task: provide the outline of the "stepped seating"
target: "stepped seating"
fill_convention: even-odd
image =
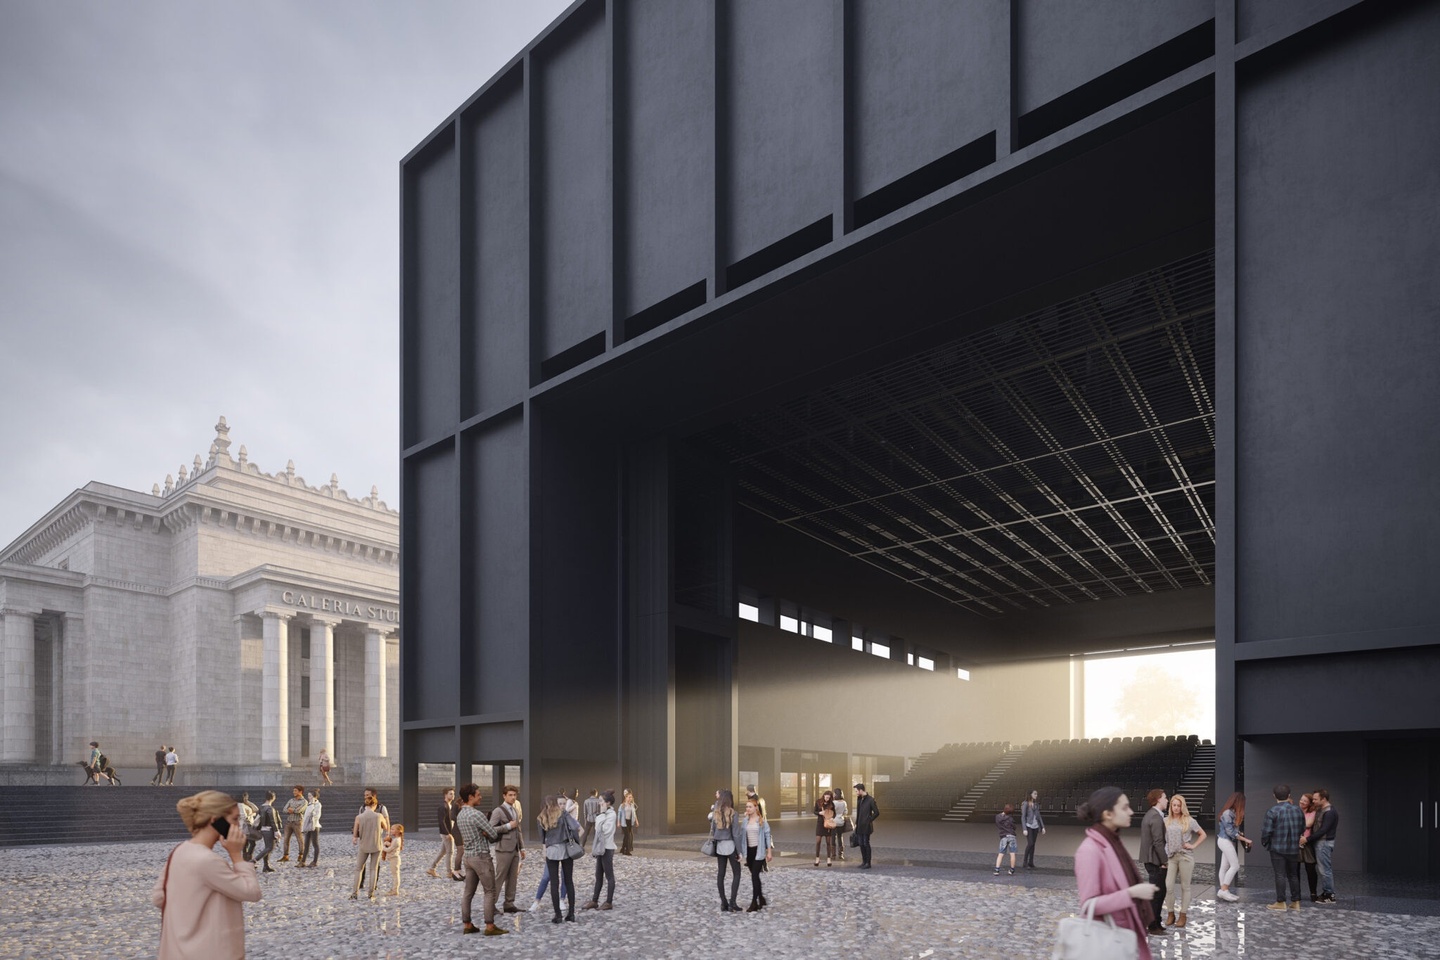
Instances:
[[[1021,757],[980,798],[970,819],[975,823],[992,819],[1008,802],[1018,807],[1031,790],[1039,790],[1041,809],[1048,823],[1076,824],[1075,808],[1100,786],[1113,785],[1125,790],[1138,811],[1147,791],[1156,786],[1175,792],[1200,747],[1198,736],[1179,736],[1110,738],[1089,740],[1039,740],[1029,746]],[[1213,819],[1213,787],[1201,797],[1188,797],[1192,814],[1206,821]]]
[[[886,784],[883,793],[883,807],[886,817],[937,819],[948,811],[956,801],[987,773],[1006,752],[1009,743],[995,741],[978,743],[950,743],[916,763],[903,780]]]
[[[14,786],[0,787],[0,847],[25,845],[183,840],[188,836],[176,809],[176,802],[202,788],[188,787],[159,788],[146,786]],[[362,786],[337,785],[322,789],[322,850],[326,849],[325,837],[347,836],[363,799]],[[418,816],[406,814],[401,808],[398,787],[379,787],[379,796],[393,818],[405,824],[409,833],[435,836],[436,812],[445,787],[420,787]],[[258,807],[268,787],[215,787],[238,798],[246,789]],[[279,806],[289,799],[289,790],[275,789]],[[487,797],[481,806],[488,811],[491,798]]]

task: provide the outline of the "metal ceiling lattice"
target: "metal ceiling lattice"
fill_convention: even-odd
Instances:
[[[1206,252],[937,347],[708,432],[699,439],[727,455],[737,474],[738,503],[968,610],[991,617],[1014,611],[1210,584],[1214,569],[1214,254]]]

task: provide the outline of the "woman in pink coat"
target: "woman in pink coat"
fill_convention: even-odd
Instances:
[[[193,837],[174,848],[152,892],[153,903],[162,911],[159,960],[181,960],[188,957],[209,960],[240,960],[245,956],[243,902],[259,902],[262,893],[253,866],[241,856],[245,841],[235,799],[217,791],[205,791],[177,802],[177,809]],[[213,849],[218,842],[224,849],[229,859],[218,856]]]
[[[1118,788],[1106,786],[1096,791],[1076,810],[1080,821],[1092,823],[1075,855],[1075,870],[1082,911],[1091,899],[1095,900],[1094,914],[1097,920],[1108,915],[1118,925],[1134,932],[1138,942],[1138,957],[1142,960],[1152,960],[1144,932],[1153,921],[1151,901],[1156,891],[1155,885],[1141,881],[1135,861],[1119,840],[1118,831],[1129,826],[1133,815],[1128,798]]]

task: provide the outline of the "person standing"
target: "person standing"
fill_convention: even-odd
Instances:
[[[526,855],[523,838],[523,830],[517,829],[504,829],[492,849],[497,897],[503,887],[503,913],[520,913],[515,901],[520,867]],[[491,825],[500,828],[509,823],[523,824],[517,785],[505,784],[502,791],[502,803],[493,810],[490,816]]]
[[[752,899],[745,912],[756,912],[767,905],[760,876],[767,868],[773,854],[773,841],[770,828],[756,797],[747,799],[743,823],[746,853],[746,865],[751,877],[752,889]]]
[[[166,785],[174,785],[174,779],[179,760],[174,746],[172,744],[167,751],[165,759],[166,767]]]
[[[1319,788],[1310,793],[1316,810],[1315,822],[1308,839],[1301,841],[1306,845],[1314,845],[1320,877],[1320,891],[1316,903],[1335,903],[1333,864],[1333,852],[1339,816],[1330,801],[1327,789]]]
[[[733,805],[733,794],[727,789],[721,789],[710,823],[710,840],[714,847],[713,854],[717,861],[717,886],[721,901],[721,912],[740,912],[737,901],[740,878],[740,851],[744,848],[746,841],[743,824]],[[732,876],[728,899],[725,888],[725,880],[727,869],[731,870]]]
[[[583,801],[584,835],[581,842],[583,847],[589,848],[595,828],[596,819],[600,807],[599,792],[597,788],[591,790],[590,795]]]
[[[259,809],[250,801],[248,792],[243,792],[239,803],[240,825],[245,841],[241,856],[248,862],[253,862],[253,854],[256,843],[261,837],[258,822]]]
[[[592,898],[582,909],[612,910],[615,880],[613,864],[616,848],[614,836],[617,817],[613,807],[615,799],[614,792],[608,790],[598,796],[599,806],[596,815],[591,852],[596,859],[596,868]],[[606,900],[602,905],[598,900],[603,882],[606,890]]]
[[[258,816],[261,837],[260,841],[264,845],[259,857],[264,863],[263,872],[275,872],[268,861],[274,847],[280,824],[279,816],[274,806],[276,797],[273,791],[267,791],[265,801],[259,809]]]
[[[639,826],[637,807],[633,794],[628,789],[623,792],[623,800],[618,810],[618,821],[622,835],[620,854],[628,856],[633,855],[633,843],[634,831]]]
[[[392,878],[392,888],[388,895],[397,896],[401,893],[400,876],[403,855],[404,837],[404,827],[400,824],[393,824],[382,843],[382,859],[388,863]]]
[[[451,864],[455,848],[454,835],[456,831],[452,804],[455,796],[454,789],[446,789],[441,802],[437,808],[437,828],[442,838],[442,844],[439,852],[426,872],[430,876],[439,878],[436,868],[443,860],[448,874],[453,880],[456,876]]]
[[[462,804],[456,819],[464,842],[465,885],[462,900],[462,932],[468,934],[481,932],[471,921],[471,906],[477,886],[483,889],[484,934],[488,936],[501,935],[511,932],[495,926],[496,887],[494,869],[491,857],[491,844],[497,841],[502,833],[517,830],[519,825],[512,821],[500,827],[493,826],[489,820],[478,808],[482,798],[479,786],[468,782],[460,788],[459,799]]]
[[[872,854],[871,845],[874,821],[881,815],[874,798],[867,792],[863,783],[856,783],[853,788],[856,794],[855,811],[855,834],[862,857],[861,869],[872,869],[871,858]]]
[[[322,747],[319,752],[318,759],[318,769],[322,781],[322,785],[333,785],[329,775],[333,765],[326,749]]]
[[[149,784],[155,786],[162,785],[164,778],[166,762],[166,755],[168,751],[168,747],[162,744],[155,754],[156,772]]]
[[[292,787],[292,798],[287,801],[283,810],[282,855],[280,862],[288,862],[291,838],[295,839],[299,860],[303,863],[304,855],[300,852],[303,848],[303,817],[307,804],[303,786],[298,784]]]
[[[1034,853],[1038,836],[1045,834],[1045,825],[1040,809],[1038,790],[1032,790],[1021,806],[1021,823],[1026,842],[1026,846],[1023,862],[1024,869],[1035,869]]]
[[[1245,815],[1245,795],[1236,791],[1227,800],[1217,821],[1217,846],[1221,855],[1221,867],[1217,877],[1219,885],[1216,898],[1229,902],[1236,902],[1239,898],[1228,889],[1240,867],[1237,844],[1243,845],[1248,849],[1250,842],[1241,831]]]
[[[573,859],[568,849],[569,841],[579,841],[580,827],[574,816],[566,811],[564,802],[566,798],[562,795],[547,795],[537,821],[545,853],[548,879],[552,904],[554,911],[553,923],[561,923],[560,897],[562,880],[570,898],[564,921],[574,921],[575,893],[573,871]]]
[[[1189,814],[1187,803],[1182,795],[1176,794],[1170,800],[1169,815],[1165,820],[1166,834],[1168,905],[1170,909],[1165,923],[1181,928],[1186,927],[1191,894],[1194,859],[1193,852],[1205,839],[1207,834]],[[1178,921],[1173,908],[1178,898],[1179,904]]]
[[[851,828],[848,805],[843,796],[843,790],[837,789],[831,797],[835,812],[834,820],[835,820],[834,836],[837,858],[841,861],[845,860],[845,846],[844,841],[845,835]],[[754,796],[753,789],[747,799],[753,797],[758,801],[758,796]]]
[[[465,879],[463,868],[463,838],[460,832],[457,820],[461,804],[457,797],[450,804],[451,835],[454,849],[453,861],[447,864],[452,880],[461,882]],[[449,795],[454,791],[447,791]]]
[[[1075,854],[1074,867],[1082,911],[1093,900],[1095,918],[1108,917],[1119,926],[1132,931],[1137,939],[1137,960],[1152,960],[1145,933],[1155,927],[1152,901],[1158,894],[1156,883],[1141,881],[1134,861],[1118,836],[1119,831],[1128,827],[1134,815],[1127,796],[1116,787],[1107,786],[1095,791],[1076,811],[1079,820],[1089,824],[1085,836]],[[1152,806],[1146,816],[1153,812],[1159,817],[1157,806]]]
[[[245,956],[243,902],[259,902],[263,895],[253,866],[242,857],[244,837],[239,825],[239,809],[233,798],[217,791],[205,791],[178,801],[177,809],[192,838],[173,849],[152,891],[152,901],[161,912],[161,931],[158,960],[204,957],[220,960]],[[228,863],[214,854],[213,848],[219,842],[229,857]]]
[[[819,855],[822,841],[826,849],[826,865],[831,867],[834,854],[835,818],[835,810],[832,791],[827,790],[814,802],[813,811],[816,818],[815,839],[815,856],[814,865],[818,868],[820,860]]]
[[[999,846],[994,868],[994,875],[999,876],[1003,857],[1007,851],[1010,857],[1009,875],[1014,875],[1017,844],[1015,833],[1014,808],[1013,804],[1006,804],[1000,814],[995,817],[995,821],[999,835]]]
[[[1304,817],[1304,828],[1301,835],[1300,860],[1306,874],[1312,903],[1318,902],[1318,864],[1314,845],[1309,843],[1308,839],[1312,833],[1316,817],[1314,799],[1309,793],[1300,796],[1297,802]]]
[[[318,863],[319,841],[322,807],[317,788],[310,793],[302,819],[302,841],[299,866],[315,867]],[[309,863],[306,862],[308,852],[310,859]]]
[[[1141,860],[1145,866],[1149,883],[1155,888],[1154,898],[1148,915],[1147,932],[1151,934],[1164,934],[1164,928],[1159,921],[1166,894],[1166,877],[1168,858],[1166,851],[1165,812],[1167,808],[1167,795],[1162,788],[1153,788],[1146,795],[1147,810],[1142,819],[1140,842]]]
[[[1276,901],[1266,908],[1279,911],[1287,909],[1286,899],[1287,887],[1291,896],[1289,908],[1298,911],[1300,907],[1300,886],[1298,861],[1300,836],[1304,825],[1303,813],[1290,801],[1290,788],[1288,784],[1278,784],[1273,791],[1277,803],[1266,812],[1262,829],[1261,843],[1269,852],[1275,876]]]
[[[373,901],[376,897],[376,889],[378,882],[380,856],[383,850],[383,838],[389,827],[388,819],[379,813],[374,794],[367,791],[363,810],[355,819],[352,831],[352,842],[357,854],[355,879],[350,899],[356,901],[368,868],[371,874],[368,898]]]

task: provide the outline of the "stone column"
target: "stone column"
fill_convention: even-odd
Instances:
[[[263,622],[262,710],[261,723],[261,762],[289,766],[288,666],[288,629],[289,617],[278,611],[266,610],[262,612]]]
[[[368,757],[387,757],[387,674],[385,652],[385,631],[371,624],[366,630],[365,659],[365,692],[364,755]]]
[[[0,748],[0,762],[33,762],[35,757],[35,710],[34,695],[35,673],[35,641],[34,622],[38,611],[7,608],[2,611],[4,621],[3,644],[4,697],[3,708],[3,744]]]
[[[312,616],[310,672],[310,718],[312,755],[318,756],[320,750],[325,749],[333,763],[337,763],[334,736],[335,719],[334,684],[335,677],[334,658],[334,629],[339,620]]]

